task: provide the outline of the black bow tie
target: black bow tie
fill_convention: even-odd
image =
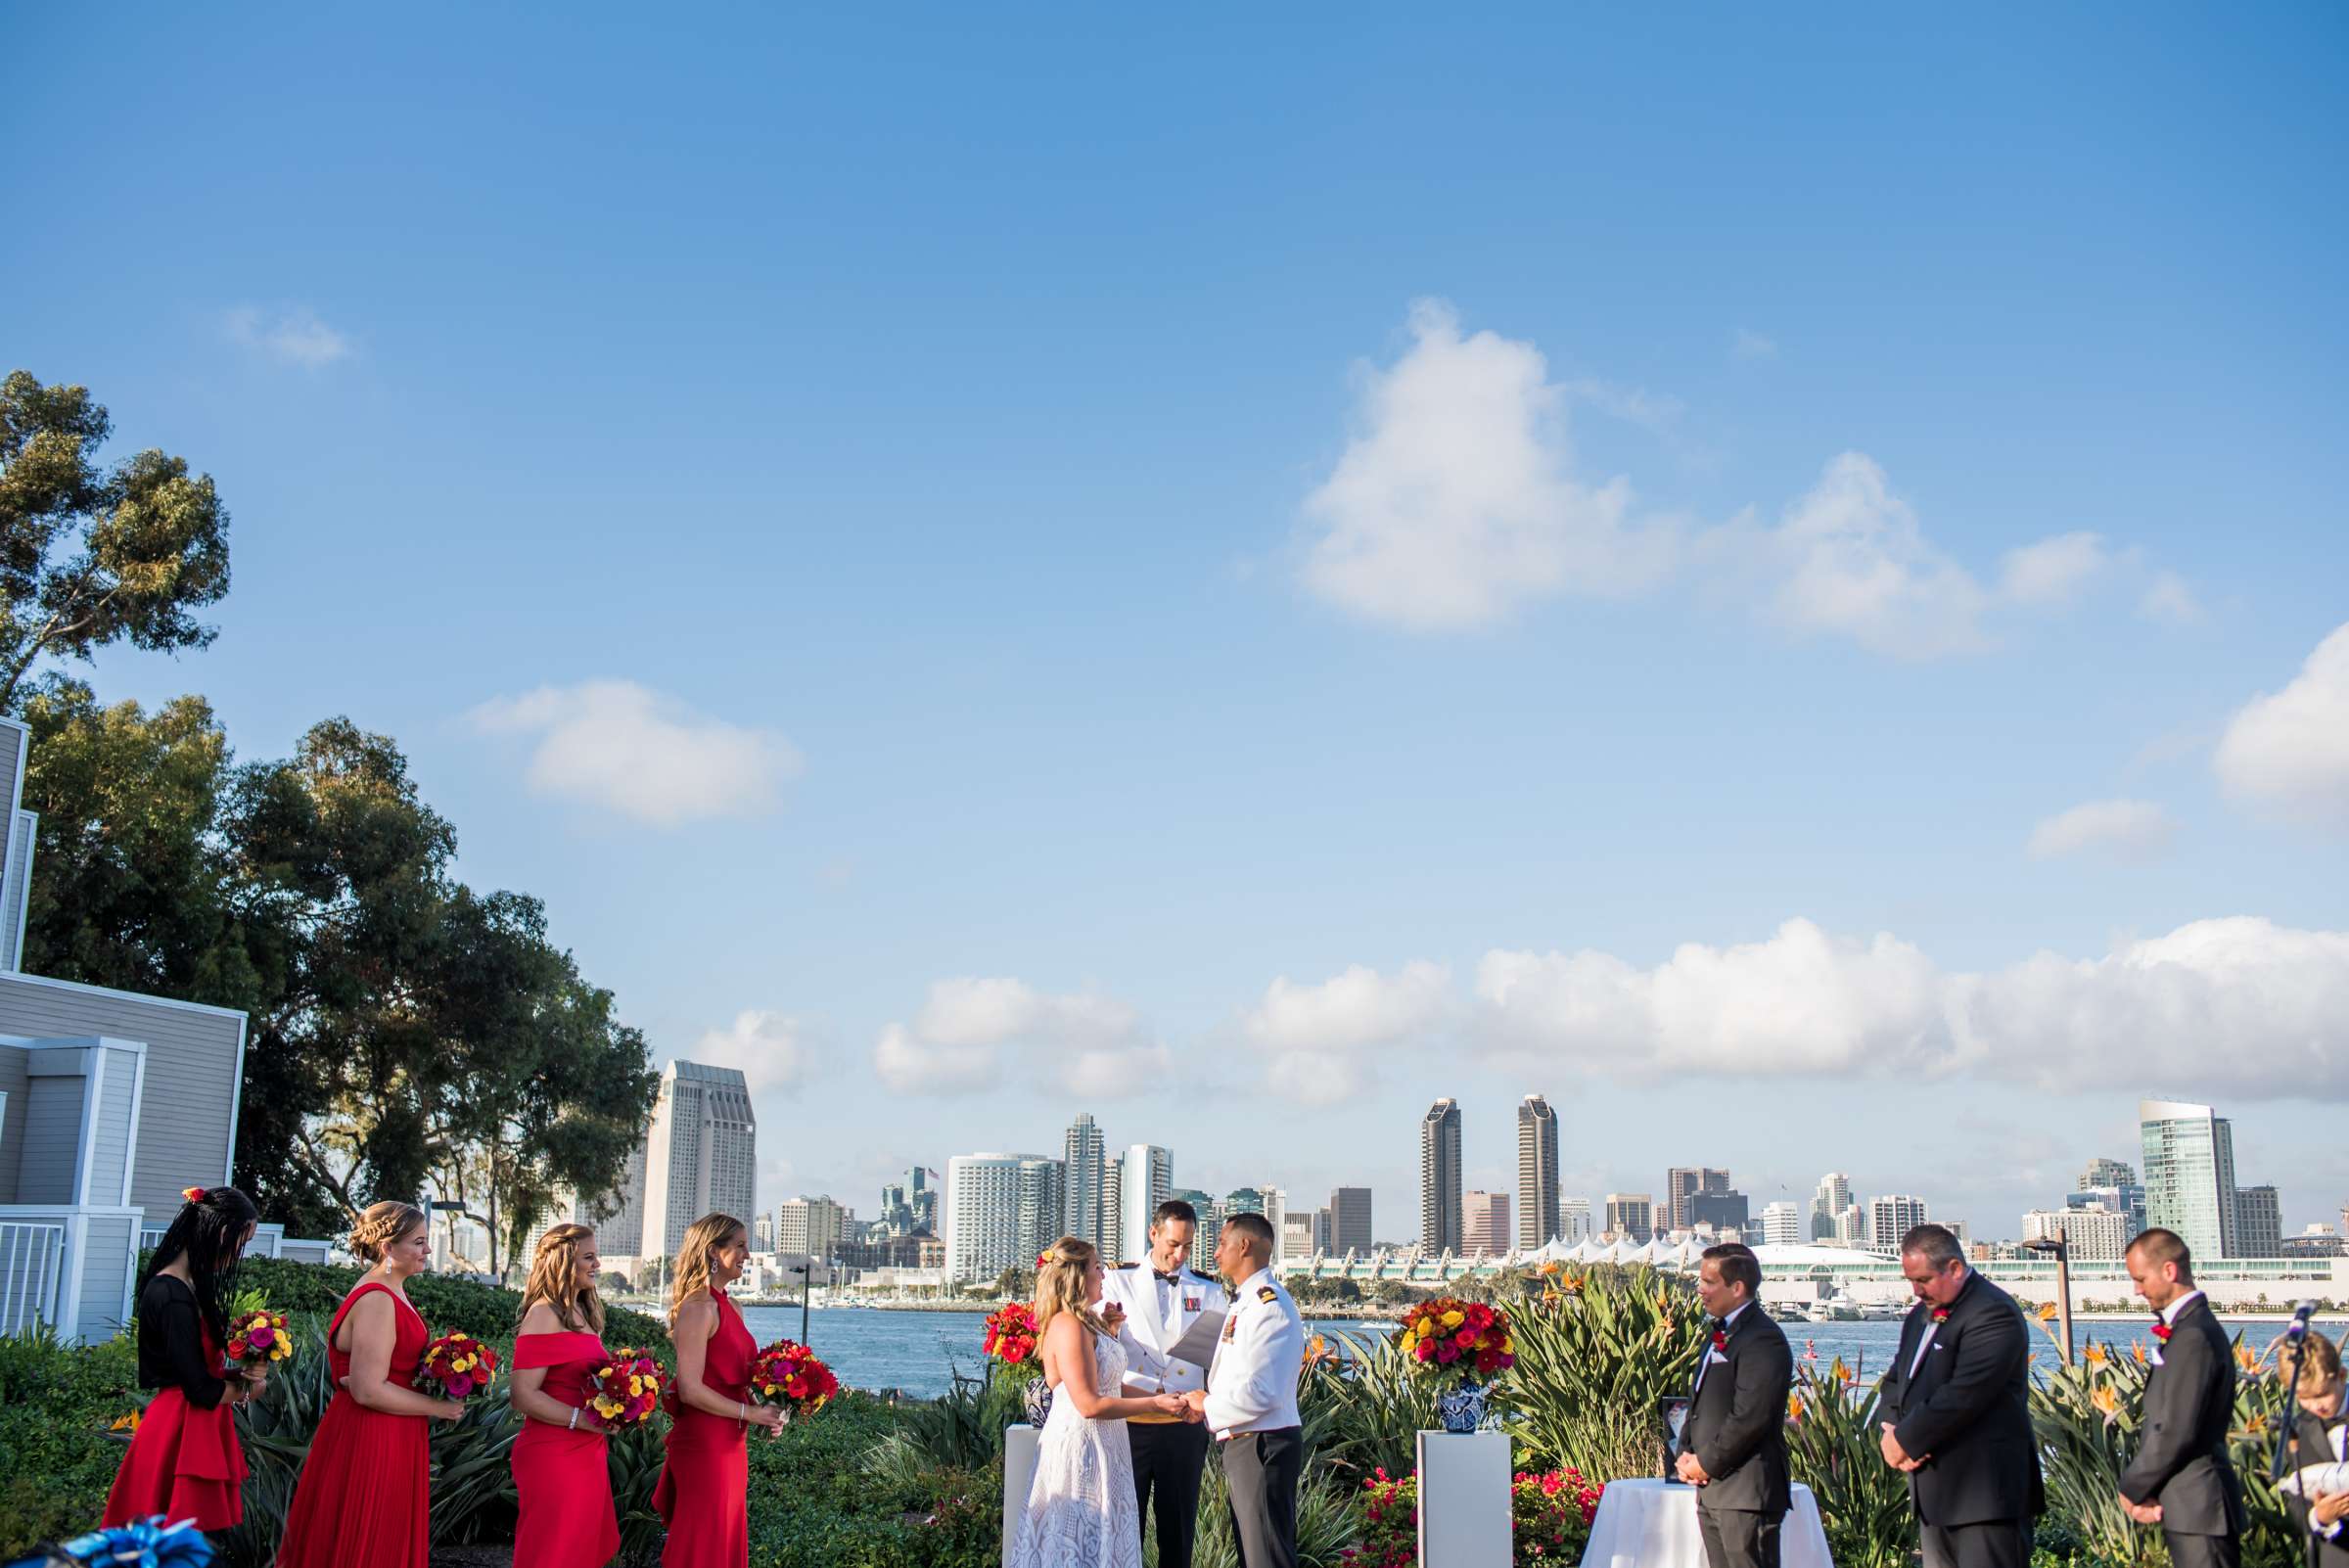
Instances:
[[[1726,1335],[1730,1325],[1730,1321],[1727,1316],[1714,1319],[1714,1331]]]
[[[1179,1283],[1181,1270],[1162,1271],[1153,1269],[1154,1277],[1164,1283],[1173,1284]]]

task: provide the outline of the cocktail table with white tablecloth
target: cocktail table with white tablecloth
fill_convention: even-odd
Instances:
[[[1607,1483],[1582,1559],[1582,1568],[1704,1568],[1705,1554],[1696,1512],[1696,1488],[1658,1479],[1634,1479]],[[1793,1484],[1790,1509],[1783,1522],[1780,1537],[1780,1568],[1833,1568],[1815,1498],[1807,1486]]]

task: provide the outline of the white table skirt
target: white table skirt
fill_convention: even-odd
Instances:
[[[1706,1559],[1696,1512],[1696,1488],[1654,1479],[1613,1481],[1605,1487],[1582,1561],[1582,1568],[1705,1568]],[[1781,1526],[1780,1568],[1833,1568],[1814,1494],[1799,1482],[1791,1487],[1791,1507]]]

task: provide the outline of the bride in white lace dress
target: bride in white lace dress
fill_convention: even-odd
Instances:
[[[1158,1414],[1194,1418],[1180,1396],[1124,1397],[1121,1393],[1127,1359],[1111,1320],[1096,1310],[1103,1291],[1104,1266],[1091,1243],[1064,1236],[1039,1261],[1036,1311],[1043,1376],[1053,1391],[1050,1411],[1040,1438],[1036,1471],[1006,1568],[1141,1568],[1143,1557],[1138,1507],[1126,1424],[1128,1415]]]

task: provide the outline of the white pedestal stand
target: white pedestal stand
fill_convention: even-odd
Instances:
[[[1421,1430],[1415,1435],[1419,1489],[1418,1562],[1443,1568],[1510,1568],[1513,1556],[1513,1515],[1511,1492],[1511,1444],[1505,1432],[1459,1434]]]
[[[1006,1427],[1004,1437],[1004,1487],[1001,1520],[1001,1561],[1007,1565],[1011,1559],[1018,1520],[1025,1510],[1037,1463],[1040,1430],[1025,1423]]]

